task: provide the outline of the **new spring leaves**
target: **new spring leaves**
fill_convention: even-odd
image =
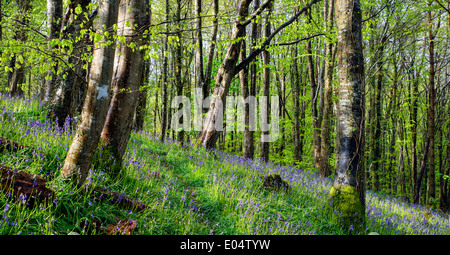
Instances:
[[[269,104],[268,97],[264,96],[257,97],[251,96],[244,98],[241,96],[227,96],[225,102],[219,99],[216,103],[220,113],[216,118],[214,123],[216,131],[223,131],[228,132],[235,131],[244,132],[246,127],[250,131],[258,131],[258,126],[261,133],[261,142],[274,142],[278,139],[279,133],[279,96],[271,96]],[[202,116],[203,108],[210,108],[210,98],[214,95],[203,98],[202,89],[197,87],[194,91],[194,105],[193,110],[191,100],[185,96],[178,96],[173,99],[171,103],[171,108],[176,108],[179,110],[172,116],[171,123],[172,129],[178,131],[202,131],[204,116]],[[245,108],[248,104],[249,112],[249,120],[247,124],[245,121]],[[194,112],[194,117],[193,122],[191,121],[192,111]],[[270,111],[267,113],[268,105],[270,105]],[[259,125],[257,125],[257,118],[259,121]],[[258,103],[260,107],[258,112]]]

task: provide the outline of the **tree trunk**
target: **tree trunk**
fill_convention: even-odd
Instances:
[[[342,214],[333,213],[343,228],[351,233],[364,233],[365,229],[364,223],[365,211],[364,168],[362,169],[363,144],[364,130],[364,100],[362,92],[364,91],[364,64],[361,27],[362,20],[362,13],[360,4],[358,0],[336,0],[337,33],[338,43],[337,47],[339,82],[339,101],[337,107],[337,161],[333,186],[330,192],[333,203],[333,207]]]
[[[51,62],[55,64],[48,70],[46,79],[45,88],[45,92],[43,101],[45,104],[49,103],[52,99],[54,92],[55,86],[57,82],[57,76],[56,71],[58,67],[57,62],[55,58],[55,53],[53,53],[55,47],[51,45],[51,41],[55,39],[59,38],[59,34],[61,26],[62,16],[63,0],[47,0],[47,28],[49,32],[47,39],[48,45],[48,49],[52,55]]]
[[[244,103],[244,124],[243,145],[242,147],[243,157],[252,158],[254,149],[253,146],[253,133],[254,127],[251,127],[250,118],[250,111],[255,112],[255,103],[252,107],[252,102],[248,101],[248,103]],[[246,100],[249,96],[248,70],[246,66],[239,74],[240,80],[240,84],[241,96]],[[244,39],[242,43],[240,55],[239,59],[240,61],[244,60],[246,53],[246,44]],[[250,108],[253,107],[253,109]]]
[[[77,39],[80,35],[82,22],[87,22],[87,27],[93,26],[92,25],[94,17],[91,16],[88,21],[84,15],[78,15],[76,18],[74,11],[77,6],[80,6],[83,12],[87,12],[90,1],[84,0],[80,0],[70,4],[67,9],[66,14],[63,18],[62,27],[65,29],[60,32],[61,39],[71,39],[75,42],[73,48],[75,49],[70,56],[65,57],[65,63],[73,65],[73,67],[65,66],[62,67],[62,74],[63,78],[58,83],[58,87],[55,91],[51,84],[46,84],[44,97],[48,97],[48,100],[52,99],[50,110],[48,115],[54,119],[58,119],[58,125],[62,128],[67,117],[72,117],[79,111],[81,111],[80,106],[84,103],[84,99],[86,87],[86,76],[87,70],[83,69],[83,64],[89,62],[86,60],[80,60],[83,54],[88,52],[85,46],[85,39],[87,42],[87,35],[82,39]],[[54,95],[50,93],[55,93]]]
[[[418,83],[419,83],[417,78],[414,74],[414,70],[410,71],[412,83],[412,89],[410,89],[410,114],[411,136],[411,167],[412,187],[416,186],[417,172],[417,164],[418,160],[417,159],[417,123],[418,101]],[[414,200],[415,194],[415,189],[413,187],[412,191],[412,200]],[[415,44],[412,45],[415,46]]]
[[[299,77],[300,76],[298,68],[298,48],[293,46],[292,51],[292,57],[293,59],[291,67],[292,67],[291,76],[291,84],[293,91],[293,99],[294,109],[293,114],[294,122],[293,129],[294,151],[294,164],[302,161],[301,137],[300,134],[301,133],[300,126],[301,121],[300,117],[300,95],[302,90]]]
[[[261,150],[260,157],[262,161],[269,162],[269,152],[270,146],[269,148],[270,143],[266,139],[269,135],[269,130],[268,130],[270,119],[269,120],[270,112],[270,99],[269,101],[270,93],[270,53],[266,50],[262,51],[263,65],[264,65],[263,72],[263,82],[262,86],[263,94],[262,94],[266,99],[267,103],[260,106],[260,108],[266,107],[261,111],[263,112],[262,117],[263,118],[262,123],[263,127],[265,124],[267,131],[262,130],[261,139]],[[268,8],[268,13],[266,14],[264,34],[267,39],[271,33],[271,26],[270,19],[272,8],[271,4]]]
[[[103,153],[105,156],[111,153],[112,159],[108,157],[102,157],[108,161],[114,160],[117,164],[110,168],[112,176],[117,175],[121,165],[123,156],[125,152],[133,125],[133,119],[135,110],[138,102],[142,71],[143,67],[143,51],[139,49],[143,41],[140,32],[143,28],[149,24],[148,13],[148,6],[144,0],[121,0],[118,15],[118,35],[126,38],[125,42],[117,41],[118,46],[115,53],[113,77],[111,82],[112,96],[105,122],[101,135],[105,150],[109,153]],[[131,47],[132,43],[137,46]]]
[[[429,199],[436,199],[435,178],[435,116],[435,74],[434,51],[434,40],[435,36],[433,35],[432,26],[432,15],[430,10],[428,13],[428,22],[430,26],[429,31],[429,59],[430,65],[429,86],[428,123],[428,136],[430,140],[429,157],[429,172],[429,181],[427,197],[427,204]]]
[[[216,45],[216,41],[218,28],[218,19],[219,1],[217,0],[213,0],[213,25],[210,34],[210,39],[209,50],[207,58],[206,68],[204,76],[204,81],[203,83],[205,87],[203,91],[203,97],[205,98],[209,96],[210,92],[210,86],[212,75],[212,68],[215,49]]]
[[[139,93],[138,104],[136,109],[135,118],[135,129],[138,130],[143,130],[144,126],[144,121],[146,113],[148,88],[147,90],[150,67],[149,69],[150,64],[149,61],[145,61],[144,64],[143,73],[141,76],[140,88]]]
[[[232,41],[224,58],[224,60],[218,71],[215,82],[215,87],[213,96],[210,102],[210,107],[203,125],[203,129],[198,142],[205,147],[210,149],[214,148],[218,137],[218,132],[216,132],[216,126],[221,130],[220,126],[222,122],[223,111],[223,107],[225,104],[225,98],[228,92],[231,81],[235,73],[235,67],[238,59],[241,46],[241,39],[245,31],[245,27],[240,24],[248,14],[248,10],[251,0],[241,0],[239,6],[240,8],[236,23],[234,25],[232,36]]]
[[[17,96],[23,94],[21,86],[24,81],[25,73],[25,61],[23,57],[23,53],[18,53],[18,56],[15,56],[14,69],[11,75],[9,93],[12,96]],[[19,11],[19,17],[16,18],[23,24],[28,24],[28,12],[31,8],[31,0],[17,0]],[[26,31],[21,24],[14,34],[16,39],[22,42],[26,42],[28,39]],[[16,66],[19,65],[19,67]]]
[[[174,60],[175,64],[174,69],[175,67],[175,79],[176,91],[178,102],[178,111],[183,111],[182,99],[183,93],[183,86],[184,88],[182,73],[182,55],[183,51],[182,40],[182,33],[181,35],[182,25],[180,24],[181,16],[181,0],[177,0],[176,18],[177,22],[176,23],[178,32],[177,34],[179,43],[175,47],[175,58]],[[182,128],[181,130],[174,130],[178,131],[178,135],[177,140],[182,146],[184,142],[185,132]],[[184,119],[182,114],[180,121],[182,122],[189,121]],[[200,10],[201,8],[201,0],[197,0],[197,4],[200,4]],[[200,23],[200,29],[201,27],[201,21]],[[203,69],[203,64],[201,68]],[[202,74],[202,79],[204,78]],[[200,34],[201,37],[201,31]]]
[[[248,96],[252,97],[256,97],[257,75],[256,59],[250,65],[250,83],[249,87]],[[254,143],[254,129],[249,131],[244,134],[244,144],[248,149],[246,153],[245,157],[253,159],[254,157],[254,152],[255,148]],[[257,45],[257,41],[259,37],[260,33],[260,25],[257,23],[253,23],[251,29],[251,48],[253,48]],[[260,0],[255,0],[253,6],[254,10],[258,9],[260,5]],[[247,107],[246,110],[247,112]]]
[[[317,106],[319,91],[316,80],[314,64],[311,47],[311,40],[308,40],[306,45],[308,68],[308,72],[311,89],[310,91],[311,97],[311,114],[312,118],[313,138],[313,151],[314,167],[319,170],[320,154],[320,139],[318,117],[318,110]],[[310,24],[311,17],[310,15],[307,21]]]
[[[109,46],[103,44],[113,37],[111,32],[109,38],[104,38],[98,42],[95,42],[89,84],[86,98],[81,116],[81,121],[77,127],[77,131],[67,154],[64,165],[61,171],[62,176],[67,179],[71,177],[78,185],[82,185],[86,180],[91,165],[94,152],[97,147],[106,117],[111,96],[110,94],[111,80],[114,66],[115,46],[114,40]],[[96,22],[95,29],[96,33],[101,34],[106,30],[112,31],[112,26],[117,22],[118,12],[119,0],[100,0],[98,11],[99,18]]]
[[[331,134],[333,110],[333,102],[332,98],[333,90],[332,85],[333,75],[335,56],[334,43],[330,41],[326,42],[325,63],[324,100],[323,112],[322,113],[321,135],[320,162],[319,173],[321,177],[327,177],[331,175],[331,166],[329,163],[329,158],[331,154]],[[325,20],[327,23],[327,31],[332,31],[333,25],[334,15],[333,17],[334,9],[334,0],[328,0],[328,10],[325,9],[325,14],[328,11],[327,17]]]
[[[427,165],[427,161],[429,153],[430,141],[429,137],[428,137],[425,144],[424,149],[422,162],[418,173],[417,178],[415,181],[414,190],[413,203],[418,204],[419,204],[420,196],[420,190],[422,186],[422,183]]]
[[[196,42],[197,46],[195,52],[196,70],[197,84],[202,90],[203,97],[206,98],[209,94],[209,84],[205,84],[205,80],[203,66],[203,49],[202,26],[202,0],[195,0],[196,20]],[[203,113],[206,113],[206,109],[203,107]]]
[[[169,11],[170,7],[169,4],[169,0],[165,0],[165,10],[166,8],[165,18],[166,22],[165,27],[166,31],[166,35],[164,39],[163,54],[163,67],[162,74],[163,78],[162,83],[162,99],[161,120],[161,127],[160,142],[164,142],[166,134],[167,121],[168,93],[167,89],[168,83],[168,56],[167,58],[168,53],[169,19]]]

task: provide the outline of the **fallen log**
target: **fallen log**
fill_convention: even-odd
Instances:
[[[37,175],[32,174],[22,171],[13,170],[9,167],[0,165],[0,170],[1,174],[0,180],[1,190],[9,196],[7,197],[11,196],[27,207],[31,208],[38,203],[53,199],[55,195],[53,190],[46,187],[47,180]]]
[[[24,145],[22,145],[9,139],[3,138],[5,137],[0,137],[0,153],[4,151],[5,150],[13,152],[17,152],[17,151],[25,149],[31,147]]]

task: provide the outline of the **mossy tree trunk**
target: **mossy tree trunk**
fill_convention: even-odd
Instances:
[[[111,101],[101,135],[103,146],[107,151],[106,155],[113,158],[104,158],[107,168],[112,176],[116,176],[120,168],[123,156],[125,152],[133,126],[134,114],[138,102],[142,71],[144,69],[143,52],[140,48],[142,41],[142,32],[144,27],[149,25],[148,6],[144,0],[121,0],[119,9],[118,28],[117,32],[119,36],[123,36],[126,38],[124,42],[119,41],[115,42],[120,46],[116,48],[114,70],[111,85],[113,91]],[[111,164],[111,160],[116,163]]]
[[[84,183],[88,175],[91,165],[95,150],[99,142],[111,98],[111,80],[114,66],[115,46],[114,39],[111,44],[106,45],[107,40],[112,40],[113,36],[112,33],[108,36],[103,37],[100,41],[95,41],[89,84],[86,98],[81,115],[81,121],[78,126],[77,130],[66,157],[61,173],[62,177],[66,179],[70,179],[80,186]],[[99,3],[98,13],[99,17],[96,21],[95,30],[99,35],[104,35],[105,29],[112,32],[112,27],[117,21],[119,0],[100,0]]]
[[[339,86],[338,90],[339,100],[337,107],[337,161],[333,186],[330,192],[330,198],[332,202],[333,216],[342,228],[352,234],[364,233],[365,199],[362,162],[363,154],[364,100],[362,92],[364,91],[364,61],[363,57],[361,25],[362,13],[359,0],[336,0],[337,31],[338,69]]]

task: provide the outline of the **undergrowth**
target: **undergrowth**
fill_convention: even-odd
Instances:
[[[97,234],[112,233],[112,228],[120,229],[120,221],[131,223],[128,230],[114,233],[131,234],[189,235],[194,234],[316,234],[347,234],[348,230],[340,228],[324,210],[331,186],[331,180],[320,178],[314,172],[248,159],[220,151],[208,151],[190,146],[181,147],[169,138],[163,143],[149,132],[133,132],[123,161],[121,178],[111,179],[100,164],[91,170],[85,187],[77,188],[60,180],[59,174],[76,127],[76,119],[68,120],[63,128],[58,128],[55,122],[47,119],[45,110],[37,100],[16,99],[3,96],[0,100],[0,136],[31,147],[17,152],[6,151],[0,152],[0,160],[2,164],[18,171],[25,171],[48,179],[47,186],[55,191],[55,198],[29,209],[6,192],[0,192],[0,234],[16,235],[49,234],[63,235],[71,233],[86,234]],[[408,204],[387,196],[367,192],[366,207],[366,233],[375,232],[382,234],[450,234],[450,218],[420,206]],[[288,188],[282,189],[270,189],[265,184],[264,177],[275,174],[280,177]],[[124,196],[114,200],[106,199],[94,191],[100,187]],[[128,199],[146,206],[141,210],[122,206],[120,199]]]

